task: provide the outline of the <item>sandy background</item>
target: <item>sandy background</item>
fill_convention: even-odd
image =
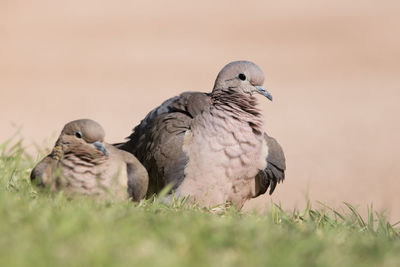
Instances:
[[[43,139],[53,142],[66,121],[86,117],[98,120],[106,130],[108,142],[120,142],[148,112],[167,98],[186,90],[210,91],[219,70],[230,61],[244,59],[254,61],[263,69],[267,77],[266,85],[274,97],[274,103],[259,97],[267,129],[284,147],[288,164],[287,180],[277,188],[272,198],[286,209],[305,206],[305,194],[313,201],[319,200],[335,206],[347,201],[360,206],[364,211],[370,202],[377,208],[390,210],[393,220],[400,219],[400,165],[398,161],[400,150],[399,98],[400,94],[400,5],[398,1],[194,1],[66,1],[43,0],[29,1],[0,0],[0,143],[10,137],[22,126],[20,134],[29,150],[35,152],[34,143],[43,144]],[[269,203],[269,197],[264,196],[253,201],[248,207],[262,207]]]

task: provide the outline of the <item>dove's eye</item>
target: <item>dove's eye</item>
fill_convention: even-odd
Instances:
[[[82,138],[82,133],[80,131],[76,131],[75,134],[76,137],[78,138]]]
[[[246,75],[242,73],[241,72],[238,76],[239,79],[243,81],[246,80]]]

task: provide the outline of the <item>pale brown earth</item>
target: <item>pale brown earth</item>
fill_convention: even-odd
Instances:
[[[122,141],[146,113],[167,98],[186,90],[210,91],[218,71],[228,62],[241,59],[255,61],[267,75],[266,85],[274,96],[273,103],[259,96],[268,132],[277,138],[284,148],[287,159],[287,180],[277,189],[271,198],[287,209],[304,207],[306,194],[317,207],[316,199],[337,207],[346,200],[366,210],[366,204],[373,203],[375,208],[389,210],[393,220],[400,219],[400,162],[400,105],[400,1],[196,1],[57,1],[51,0],[23,1],[1,0],[0,5],[0,143],[11,137],[21,125],[20,133],[28,150],[36,155],[34,143],[50,146],[66,121],[81,118],[93,118],[105,126],[108,142]],[[263,207],[271,201],[268,195],[252,201],[247,207]]]

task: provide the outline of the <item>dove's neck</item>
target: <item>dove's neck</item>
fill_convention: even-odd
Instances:
[[[102,152],[95,149],[88,149],[84,147],[78,146],[80,145],[75,146],[71,145],[71,146],[68,150],[64,151],[66,149],[63,149],[62,145],[58,144],[53,148],[53,150],[51,154],[52,158],[58,161],[68,160],[72,158],[73,158],[82,162],[85,162],[86,164],[95,165],[101,164],[107,160],[107,156],[105,156]]]
[[[107,157],[103,155],[95,155],[92,153],[86,153],[83,151],[85,153],[81,153],[82,151],[75,151],[73,152],[65,153],[62,159],[63,160],[69,160],[74,159],[74,161],[79,161],[83,163],[93,165],[93,166],[98,165],[104,163],[107,159]]]
[[[239,93],[233,89],[229,88],[225,89],[214,90],[211,95],[212,102],[212,106],[217,110],[223,113],[227,116],[231,117],[239,122],[243,122],[247,123],[252,129],[254,134],[258,135],[262,135],[263,129],[263,124],[262,115],[260,111],[257,107],[258,102],[256,98],[250,95]]]

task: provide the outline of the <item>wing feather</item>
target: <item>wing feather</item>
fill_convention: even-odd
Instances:
[[[208,94],[196,92],[185,92],[178,96],[173,97],[165,101],[158,107],[154,109],[133,129],[133,133],[127,138],[129,139],[126,143],[114,144],[119,148],[134,154],[145,167],[149,174],[149,184],[148,195],[159,192],[168,184],[172,184],[174,189],[181,183],[184,178],[184,170],[188,160],[187,156],[182,149],[184,136],[185,132],[189,130],[193,118],[202,112],[209,105],[210,101]]]
[[[256,195],[253,197],[256,197],[264,193],[270,188],[269,192],[270,196],[274,191],[278,183],[281,183],[285,179],[286,161],[282,147],[279,144],[274,138],[269,136],[265,132],[264,135],[268,148],[268,154],[266,158],[267,164],[266,168],[258,173],[256,177]]]

